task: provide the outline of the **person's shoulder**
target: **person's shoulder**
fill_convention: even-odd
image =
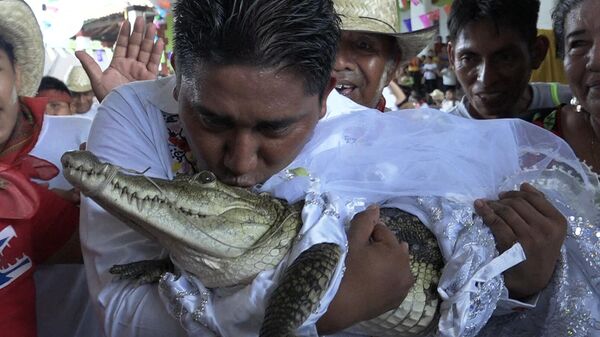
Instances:
[[[143,97],[150,97],[158,92],[160,92],[171,83],[175,84],[174,83],[174,77],[167,77],[153,80],[137,81],[131,82],[117,87],[114,91],[125,95],[132,94]]]

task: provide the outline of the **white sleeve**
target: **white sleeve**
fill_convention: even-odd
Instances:
[[[122,337],[133,336],[186,336],[178,322],[167,313],[160,299],[156,284],[139,286],[132,282],[117,280],[107,271],[112,265],[165,257],[167,252],[155,242],[136,232],[109,214],[88,198],[83,198],[81,204],[80,234],[83,255],[92,302],[100,318],[100,322],[106,335]],[[141,171],[150,168],[146,174],[156,177],[167,178],[171,175],[168,151],[166,141],[166,130],[159,111],[139,97],[131,87],[125,86],[112,93],[105,99],[93,124],[88,141],[87,148],[94,153],[103,161],[107,161],[120,166]]]

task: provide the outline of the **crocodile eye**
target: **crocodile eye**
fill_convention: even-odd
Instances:
[[[216,177],[212,172],[208,171],[203,171],[198,174],[198,179],[200,183],[205,184],[213,182],[216,180]]]

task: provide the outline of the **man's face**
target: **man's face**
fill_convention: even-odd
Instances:
[[[48,97],[48,102],[46,106],[46,110],[45,113],[49,115],[60,116],[71,115],[70,105],[69,103],[59,99],[54,98],[50,96],[46,96],[42,95],[44,97]]]
[[[14,67],[7,54],[5,51],[0,49],[0,151],[2,150],[10,137],[16,124],[17,119],[20,108],[17,94],[20,85],[19,70]]]
[[[94,96],[93,91],[89,91],[85,92],[72,92],[72,96],[71,107],[72,113],[78,114],[82,114],[88,112],[91,108],[93,101]]]
[[[528,88],[528,83],[532,70],[538,67],[545,55],[545,50],[541,57],[533,60],[530,51],[531,49],[525,38],[516,31],[504,26],[497,26],[491,21],[484,20],[468,24],[457,36],[455,41],[449,43],[448,50],[450,59],[450,63],[454,65],[458,81],[464,89],[470,104],[469,111],[474,117],[487,118],[498,118],[515,116],[520,113],[518,102]],[[523,107],[527,109],[527,104]]]
[[[190,79],[183,76],[178,85],[179,110],[189,144],[199,165],[213,171],[220,180],[229,185],[247,187],[262,183],[291,163],[308,140],[317,122],[326,112],[326,99],[333,86],[333,79],[320,101],[319,95],[306,95],[303,82],[294,74],[284,71],[278,72],[271,69],[262,69],[249,66],[232,65],[230,66],[207,66],[203,69],[195,72],[195,77]]]
[[[372,108],[376,107],[381,97],[383,88],[389,84],[398,65],[399,55],[393,55],[396,50],[394,38],[380,34],[343,31],[336,58],[333,74],[337,81],[336,89],[343,95],[364,106]]]

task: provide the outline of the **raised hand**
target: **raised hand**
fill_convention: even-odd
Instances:
[[[161,38],[155,43],[154,38],[156,34],[156,27],[151,23],[147,24],[144,32],[145,25],[143,17],[137,17],[135,22],[133,31],[130,37],[130,22],[124,21],[121,26],[111,62],[108,68],[103,73],[100,67],[91,56],[84,51],[77,51],[75,54],[80,61],[90,79],[95,96],[100,102],[113,89],[120,85],[135,81],[156,79],[161,58],[164,48],[164,43]]]
[[[497,249],[501,252],[505,251],[518,241],[524,249],[527,259],[504,273],[505,282],[510,294],[511,298],[520,299],[533,295],[545,288],[550,281],[558,258],[560,254],[560,249],[566,236],[567,222],[563,215],[547,200],[543,194],[532,186],[526,183],[521,185],[520,190],[500,193],[499,200],[476,200],[475,209],[489,227],[495,236]]]

